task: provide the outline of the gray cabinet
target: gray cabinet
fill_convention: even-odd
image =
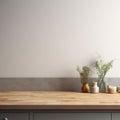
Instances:
[[[120,113],[112,113],[112,120],[120,120]]]
[[[111,120],[111,116],[110,113],[78,113],[80,112],[76,113],[74,112],[72,113],[34,113],[34,120]]]
[[[94,112],[90,111],[86,112],[76,111],[0,111],[0,120],[120,120],[120,112],[118,111],[114,112],[116,111],[107,112],[103,111],[97,111],[99,112],[93,111]]]
[[[8,113],[2,112],[0,114],[0,120],[29,120],[29,113],[24,113],[10,112]]]

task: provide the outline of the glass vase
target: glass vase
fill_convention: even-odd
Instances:
[[[107,91],[107,86],[106,82],[104,78],[98,80],[99,91],[103,93],[106,93]]]

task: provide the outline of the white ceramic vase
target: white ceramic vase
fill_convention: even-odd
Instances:
[[[93,82],[93,84],[91,88],[91,93],[99,93],[99,87],[97,86],[97,82]]]

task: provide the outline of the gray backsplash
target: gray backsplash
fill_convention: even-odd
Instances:
[[[53,91],[80,91],[80,85],[81,87],[80,78],[0,78],[0,91],[15,90],[35,90],[33,91],[37,90],[48,91],[48,90]],[[120,78],[106,78],[106,79],[108,83],[108,84],[112,85],[116,85],[116,86],[120,85]],[[91,81],[95,81],[98,79],[94,78],[90,78],[90,84],[91,82]]]

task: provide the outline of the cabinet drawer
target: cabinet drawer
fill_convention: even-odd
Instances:
[[[120,113],[112,113],[112,120],[120,120]]]
[[[29,113],[16,113],[12,112],[6,113],[2,112],[4,113],[0,113],[0,120],[29,120]]]
[[[111,120],[111,116],[110,113],[34,113],[34,120]]]

